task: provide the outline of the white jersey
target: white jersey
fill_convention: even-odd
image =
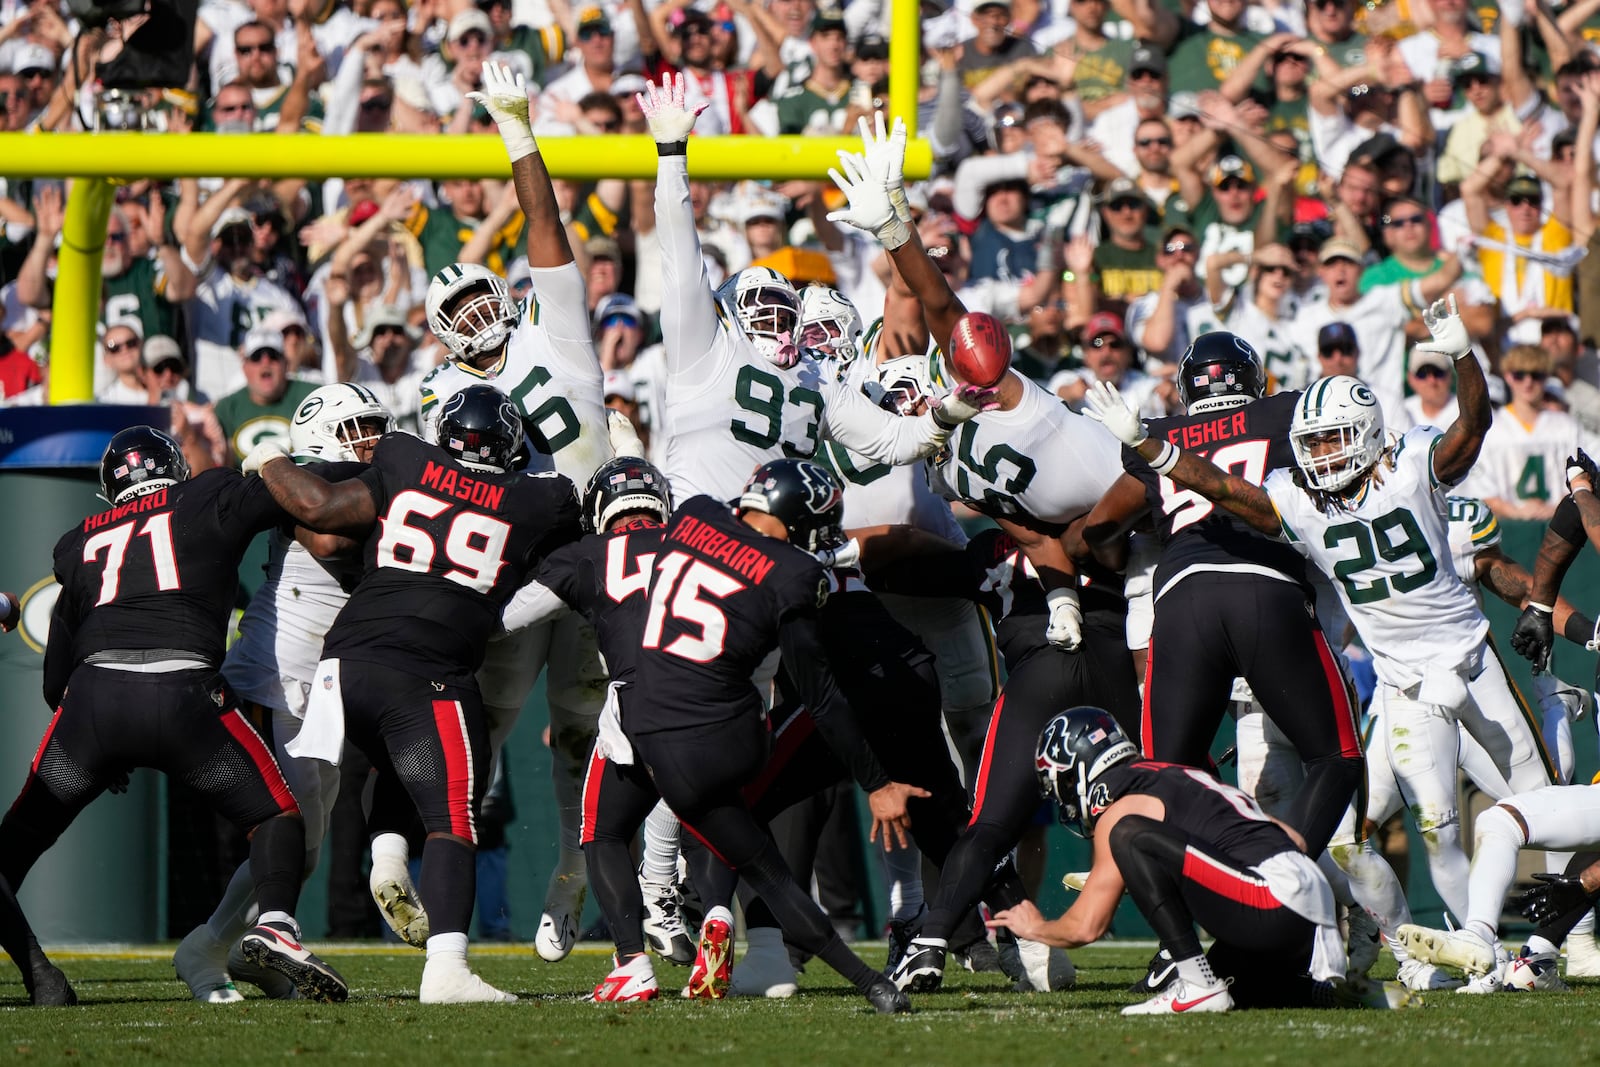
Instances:
[[[1575,419],[1563,411],[1540,411],[1531,426],[1523,424],[1507,406],[1496,411],[1479,455],[1463,487],[1471,495],[1514,503],[1531,500],[1546,503],[1559,502],[1565,491],[1565,460],[1581,446],[1593,448]]]
[[[665,407],[651,431],[666,433],[665,470],[677,501],[704,493],[725,501],[737,496],[760,464],[786,457],[811,458],[825,440],[832,440],[871,460],[900,466],[934,454],[949,436],[929,415],[906,419],[881,409],[815,359],[802,357],[795,367],[781,368],[763,357],[735,321],[727,316],[711,289],[694,224],[684,157],[670,156],[659,159],[656,193],[657,232],[661,251],[662,303],[661,316],[666,368]]]
[[[1403,328],[1428,305],[1422,298],[1419,281],[1372,286],[1348,307],[1336,309],[1325,299],[1301,306],[1289,333],[1290,340],[1312,361],[1316,360],[1318,335],[1323,326],[1336,322],[1348,324],[1355,332],[1359,349],[1357,374],[1377,396],[1387,424],[1402,425],[1407,341]]]
[[[249,331],[277,311],[288,312],[298,319],[305,315],[295,297],[266,277],[256,277],[241,281],[212,262],[201,268],[195,296],[187,305],[189,325],[194,347],[196,380],[201,391],[213,397],[221,397],[243,386],[244,378],[238,349],[244,342]]]
[[[650,431],[646,457],[659,468],[665,470],[667,434],[661,426],[662,415],[666,407],[665,379],[666,369],[664,346],[656,344],[641,351],[625,371],[633,384],[640,422]]]
[[[1454,496],[1447,497],[1448,511],[1448,538],[1453,568],[1458,577],[1471,588],[1482,606],[1482,593],[1477,577],[1476,568],[1478,555],[1487,549],[1498,547],[1501,541],[1501,532],[1495,515],[1481,500],[1468,496]]]
[[[602,385],[603,378],[593,345],[582,271],[573,262],[559,267],[531,269],[532,289],[499,367],[485,372],[451,360],[438,366],[423,379],[420,388],[424,439],[437,443],[437,423],[445,400],[470,385],[489,384],[507,395],[523,415],[532,439],[532,471],[554,470],[571,480],[581,495],[594,471],[612,457]]]
[[[303,718],[312,680],[321,656],[323,638],[349,597],[332,574],[292,537],[277,529],[271,534],[266,580],[253,596],[239,623],[240,638],[228,650],[221,670],[230,685],[246,700]]]
[[[1479,673],[1489,624],[1472,592],[1456,573],[1448,528],[1448,488],[1434,476],[1431,451],[1443,432],[1422,426],[1402,436],[1353,498],[1331,513],[1322,511],[1286,467],[1272,472],[1264,484],[1289,539],[1323,572],[1330,576],[1382,682],[1404,690],[1441,672],[1463,681]],[[1455,700],[1430,700],[1425,693],[1421,698],[1426,703],[1451,703]]]
[[[1023,397],[1013,410],[984,412],[955,430],[950,445],[931,464],[930,483],[945,499],[962,500],[994,518],[1024,514],[1045,522],[1064,524],[1091,509],[1122,473],[1121,444],[1094,420],[1072,412],[1054,396],[1014,371],[1008,372],[1023,383]]]

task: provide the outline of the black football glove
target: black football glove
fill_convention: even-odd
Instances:
[[[1537,605],[1530,604],[1522,613],[1517,622],[1511,640],[1512,649],[1529,660],[1535,673],[1544,671],[1548,665],[1553,645],[1553,613]]]
[[[1595,462],[1581,447],[1574,456],[1568,458],[1566,462],[1566,480],[1569,493],[1571,492],[1573,479],[1580,476],[1587,477],[1591,492],[1600,487],[1600,477],[1597,477],[1597,470]]]
[[[1584,889],[1578,877],[1549,873],[1536,873],[1533,877],[1542,884],[1525,892],[1518,902],[1519,910],[1529,921],[1543,925],[1580,908],[1592,905],[1600,898],[1600,892],[1590,893]]]

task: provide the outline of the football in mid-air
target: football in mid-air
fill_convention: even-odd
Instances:
[[[949,356],[951,367],[960,380],[974,386],[989,387],[1000,381],[1011,364],[1012,345],[1005,327],[995,316],[985,312],[967,312],[958,319],[952,331]]]

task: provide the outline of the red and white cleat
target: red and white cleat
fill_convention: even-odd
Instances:
[[[614,959],[614,970],[595,987],[592,998],[596,1003],[648,1001],[656,999],[659,994],[657,982],[648,954],[642,953],[623,963]]]
[[[697,954],[689,980],[682,993],[684,999],[722,999],[726,994],[729,986],[732,968],[733,942],[731,916],[725,908],[712,908],[702,926]]]

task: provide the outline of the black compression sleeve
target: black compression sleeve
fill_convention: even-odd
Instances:
[[[857,721],[855,711],[838,688],[822,645],[816,634],[816,620],[809,616],[798,616],[785,621],[779,633],[783,660],[823,738],[863,789],[870,793],[889,783],[890,779],[869,746]]]
[[[1578,508],[1572,498],[1569,496],[1562,499],[1549,523],[1549,531],[1558,536],[1569,544],[1580,547],[1586,543],[1587,539]]]

